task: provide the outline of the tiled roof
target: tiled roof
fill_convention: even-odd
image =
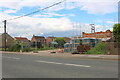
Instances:
[[[23,37],[15,37],[16,40],[29,40],[27,38]]]
[[[46,37],[49,38],[57,38],[55,37]]]

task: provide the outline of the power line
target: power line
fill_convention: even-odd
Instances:
[[[6,20],[8,21],[21,18],[29,15],[34,14],[38,12],[39,12],[52,7],[62,3],[67,0],[64,0],[62,1],[49,6],[39,10],[26,14],[22,16],[17,17],[9,19]]]

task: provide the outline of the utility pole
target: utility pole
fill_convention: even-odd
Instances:
[[[91,33],[95,33],[95,28],[94,24],[90,24],[91,28]]]
[[[4,22],[4,48],[6,52],[6,20],[2,21]]]

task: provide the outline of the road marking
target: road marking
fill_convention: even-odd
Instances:
[[[44,61],[40,61],[38,60],[37,62],[49,63],[54,64],[64,64],[62,63],[52,62]]]
[[[85,67],[90,67],[92,66],[84,65],[74,64],[64,63],[52,62],[47,61],[43,61],[37,60],[36,62],[48,63],[53,64],[60,64],[65,65],[72,66]]]

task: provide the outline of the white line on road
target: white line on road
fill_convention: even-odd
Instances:
[[[64,63],[52,62],[47,61],[43,61],[37,60],[36,62],[48,63],[53,64],[59,64],[72,66],[85,67],[90,67],[92,66],[84,65],[74,64]]]

